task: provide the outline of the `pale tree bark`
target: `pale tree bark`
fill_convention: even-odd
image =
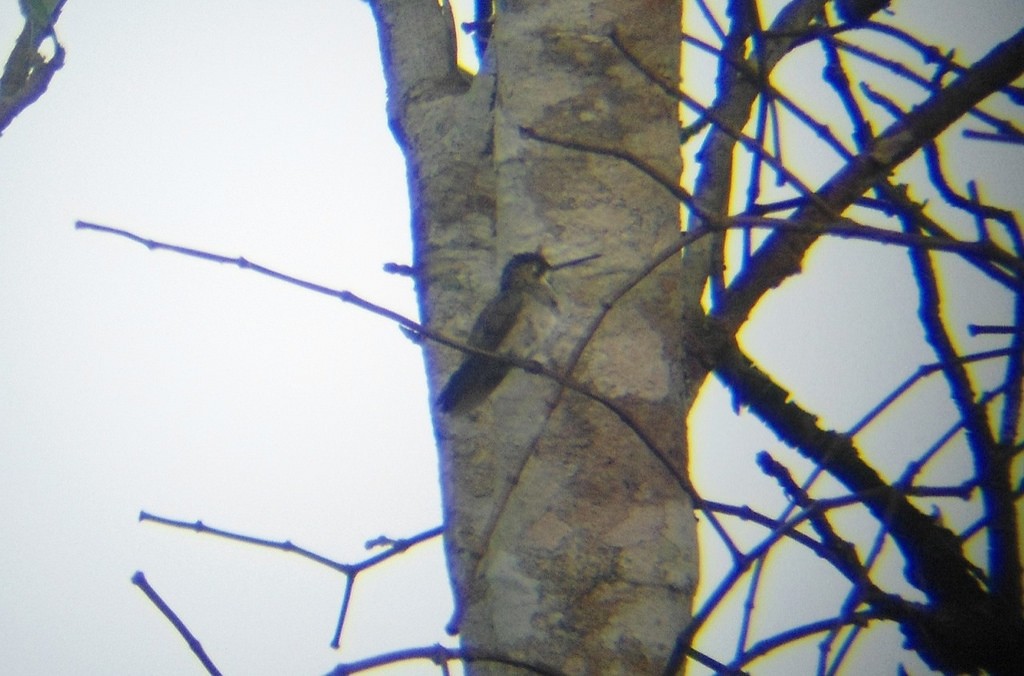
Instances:
[[[547,376],[515,369],[480,407],[457,416],[435,413],[446,524],[446,542],[457,607],[453,622],[467,651],[568,673],[653,673],[662,668],[680,631],[688,622],[697,571],[695,520],[686,470],[685,408],[704,379],[699,367],[687,366],[678,326],[684,293],[679,255],[670,255],[645,275],[644,271],[679,239],[679,202],[664,186],[622,159],[566,147],[576,142],[642,158],[650,169],[674,185],[680,173],[677,102],[629,63],[610,38],[612,34],[665,79],[678,80],[680,3],[638,0],[558,0],[502,4],[480,74],[469,81],[456,68],[451,14],[432,0],[376,0],[371,3],[378,22],[389,87],[389,118],[407,156],[413,208],[415,272],[424,323],[436,332],[464,341],[477,314],[497,291],[501,268],[514,254],[539,250],[553,263],[599,252],[602,257],[589,264],[554,272],[550,279],[558,294],[558,324],[534,358],[602,400],[586,396]],[[424,345],[431,386],[436,393],[464,355],[428,342]],[[495,673],[512,668],[478,660],[471,668]]]

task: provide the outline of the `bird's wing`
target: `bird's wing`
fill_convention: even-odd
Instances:
[[[510,333],[524,302],[523,295],[519,293],[504,293],[489,303],[482,312],[475,323],[470,335],[469,344],[475,347],[493,352],[497,350],[506,336]]]

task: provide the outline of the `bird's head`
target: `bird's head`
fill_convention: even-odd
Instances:
[[[551,271],[581,264],[597,258],[601,254],[595,254],[554,265],[550,264],[540,252],[526,252],[514,255],[506,265],[503,271],[500,286],[501,292],[505,293],[514,291],[525,292],[545,304],[553,308],[558,306],[554,290],[547,279],[547,274]]]
[[[552,267],[540,253],[521,253],[513,256],[504,268],[500,285],[501,291],[509,291],[515,289],[524,289],[543,282],[545,276]]]

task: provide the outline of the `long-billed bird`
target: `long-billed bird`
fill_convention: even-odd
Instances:
[[[539,253],[518,253],[510,259],[503,270],[498,295],[487,304],[475,322],[467,342],[471,346],[494,353],[507,354],[523,359],[531,358],[556,322],[557,299],[546,277],[550,271],[584,263],[599,256],[592,255],[553,266]],[[437,404],[442,412],[456,414],[471,410],[484,401],[512,369],[511,364],[478,354],[467,354],[459,368],[453,374],[437,399]]]

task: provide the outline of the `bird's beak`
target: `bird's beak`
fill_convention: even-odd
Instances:
[[[551,266],[550,270],[552,271],[567,268],[586,263],[590,261],[601,257],[602,254],[598,253],[575,259],[554,265]]]
[[[535,288],[534,295],[537,300],[547,305],[554,310],[558,309],[557,295],[547,276],[543,276]],[[598,253],[550,266],[548,272],[583,264],[602,256]]]

